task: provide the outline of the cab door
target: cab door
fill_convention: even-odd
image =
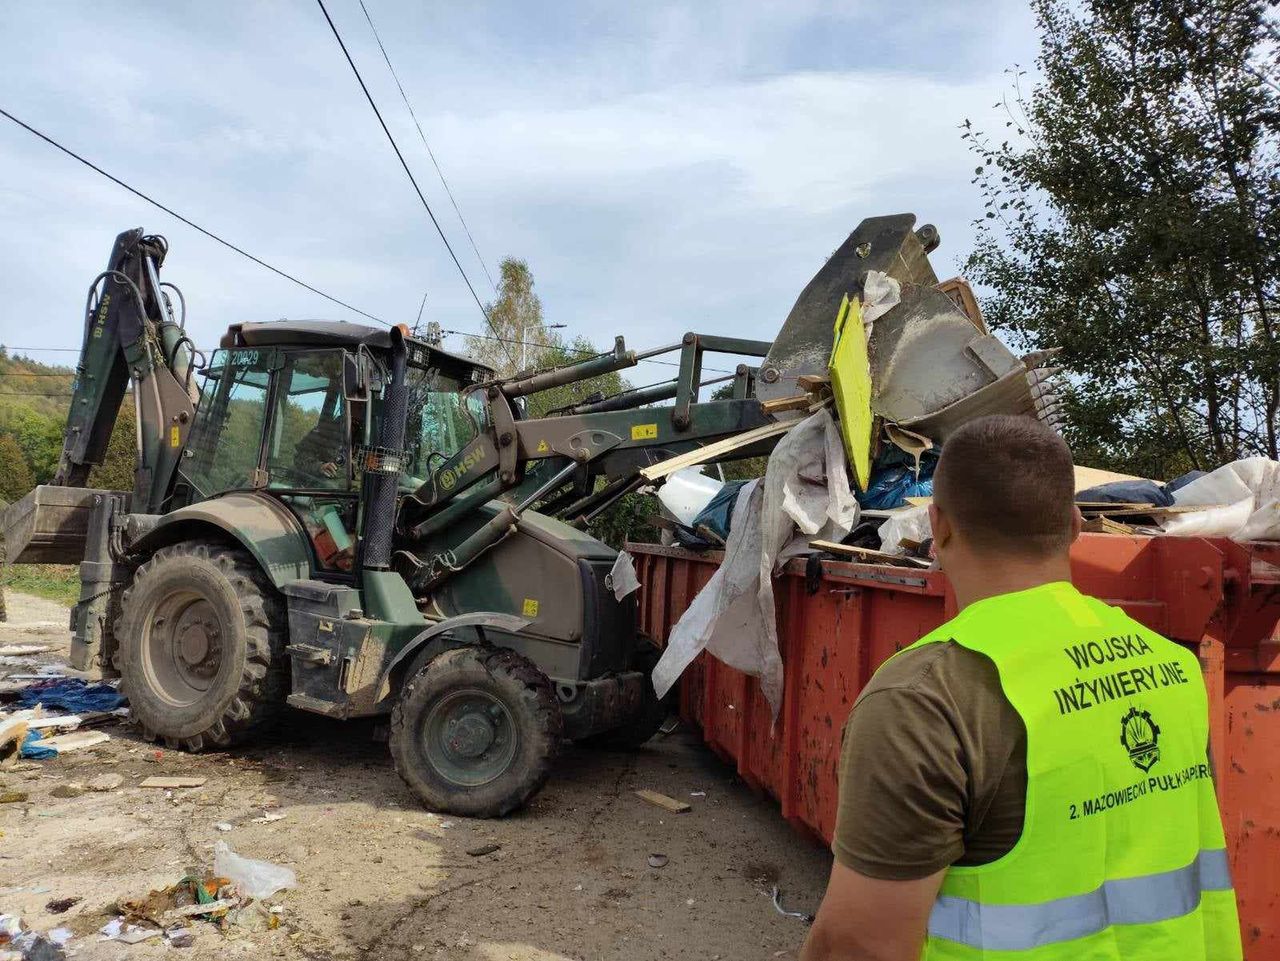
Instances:
[[[318,576],[351,577],[356,561],[358,509],[358,491],[353,452],[358,449],[363,427],[358,418],[353,436],[352,406],[363,409],[363,404],[353,405],[344,394],[344,350],[284,351],[275,376],[270,415],[263,455],[268,487],[301,521],[313,545]]]

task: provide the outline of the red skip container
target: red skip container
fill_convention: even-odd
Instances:
[[[1073,578],[1078,589],[1121,607],[1143,624],[1197,651],[1209,691],[1213,752],[1248,961],[1280,961],[1280,640],[1275,636],[1280,613],[1280,543],[1237,544],[1227,539],[1124,536],[1085,533],[1072,550]],[[807,591],[803,560],[795,560],[775,579],[779,640],[786,671],[784,701],[776,728],[755,680],[703,654],[687,670],[680,688],[680,716],[700,729],[707,744],[730,763],[747,782],[779,800],[783,816],[829,843],[838,803],[836,774],[842,726],[860,689],[885,659],[954,615],[956,602],[942,573],[881,565],[826,561],[815,592]],[[641,628],[661,643],[723,558],[721,552],[696,553],[648,544],[630,544],[640,582],[639,604]]]

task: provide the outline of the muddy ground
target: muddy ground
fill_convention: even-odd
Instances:
[[[372,725],[293,712],[272,741],[227,754],[190,755],[154,748],[123,724],[106,727],[110,742],[43,762],[26,761],[0,773],[0,791],[27,792],[27,801],[0,805],[0,892],[21,886],[47,890],[0,893],[0,914],[16,914],[33,930],[67,927],[75,933],[67,954],[82,959],[220,958],[434,958],[503,961],[795,958],[806,924],[776,913],[768,892],[777,883],[787,909],[813,912],[820,898],[831,858],[817,843],[786,826],[772,801],[754,793],[684,728],[630,755],[566,747],[550,783],[526,811],[497,822],[438,816],[423,809],[396,775]],[[279,929],[254,931],[196,923],[194,945],[176,949],[156,940],[132,945],[99,941],[98,929],[115,916],[114,903],[177,882],[188,870],[210,867],[217,839],[250,857],[286,864],[297,872],[298,886],[269,900],[284,907]],[[52,602],[11,593],[8,624],[0,624],[0,644],[43,643],[67,649],[66,609]],[[54,790],[110,772],[124,776],[120,789],[59,798]],[[151,774],[206,777],[204,787],[169,792],[136,786]],[[642,787],[691,803],[686,814],[670,814],[635,797]],[[68,912],[55,916],[45,908],[50,899],[81,898]],[[491,842],[500,849],[476,858],[465,852]],[[653,852],[668,856],[665,868],[648,866]],[[33,665],[58,660],[56,654],[29,658]],[[267,810],[284,818],[254,824]],[[6,664],[0,674],[28,671]]]

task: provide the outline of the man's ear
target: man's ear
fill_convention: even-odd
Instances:
[[[952,539],[953,531],[949,520],[934,501],[928,505],[928,512],[935,548],[945,547]]]
[[[1073,506],[1072,524],[1071,541],[1073,544],[1081,534],[1084,523],[1084,519],[1078,506]]]

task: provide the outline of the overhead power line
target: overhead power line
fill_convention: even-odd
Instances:
[[[382,129],[429,217],[493,334],[497,336],[497,329],[483,304],[416,180],[343,40],[325,5],[324,0],[316,0]],[[510,361],[514,362],[509,350],[503,345]]]
[[[429,144],[411,103],[391,62],[388,54],[364,1],[359,0],[361,8],[377,42],[384,59],[418,132],[423,145],[427,152],[462,227],[485,274],[496,294],[497,288],[464,217],[433,151]]]
[[[256,256],[200,225],[108,172],[2,108],[0,114],[62,152],[127,190],[131,193],[209,238],[283,278],[355,313],[390,327],[390,323],[339,299]]]

